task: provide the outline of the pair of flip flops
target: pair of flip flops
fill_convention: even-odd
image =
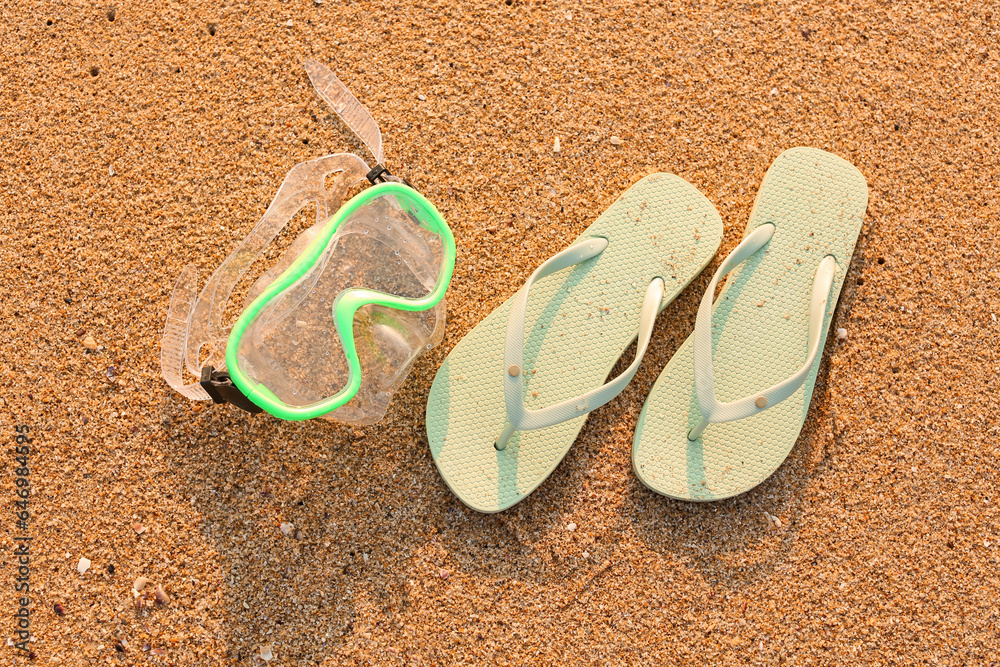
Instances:
[[[673,174],[653,174],[636,183],[569,247],[543,263],[516,294],[495,310],[456,345],[436,375],[427,403],[426,428],[433,458],[446,484],[469,508],[488,513],[502,511],[523,499],[543,482],[568,452],[590,412],[611,400],[630,382],[647,348],[656,316],[711,261],[721,242],[724,227],[716,209],[696,188]],[[694,331],[665,367],[644,404],[635,432],[632,457],[634,471],[645,486],[665,496],[692,501],[716,500],[737,495],[762,482],[778,468],[793,447],[806,418],[827,333],[867,207],[867,184],[858,170],[843,159],[818,149],[794,148],[779,155],[764,177],[743,240],[722,263],[701,300]],[[638,337],[635,359],[621,375],[602,384],[624,351]],[[728,275],[718,298],[713,300],[718,283]]]

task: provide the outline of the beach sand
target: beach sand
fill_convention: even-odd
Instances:
[[[252,665],[267,644],[277,665],[434,664],[987,665],[1000,653],[1000,446],[998,442],[1000,167],[1000,12],[983,3],[796,2],[715,4],[532,1],[371,3],[348,0],[294,0],[286,2],[146,3],[13,2],[1,8],[4,63],[0,70],[0,404],[8,458],[2,484],[7,539],[0,584],[5,637],[15,638],[15,536],[31,535],[31,659],[11,645],[1,648],[4,665]],[[294,163],[348,150],[369,157],[312,90],[301,62],[314,57],[333,69],[379,120],[388,164],[434,201],[454,230],[459,250],[444,342],[419,360],[380,424],[356,429],[323,421],[289,423],[181,398],[159,376],[159,342],[172,285],[185,264],[196,263],[204,280],[250,230]],[[468,510],[446,489],[431,460],[424,429],[424,402],[437,366],[465,333],[516,290],[539,263],[568,244],[639,177],[659,171],[677,173],[703,191],[722,213],[726,231],[718,258],[660,317],[647,358],[626,392],[592,415],[566,459],[536,493],[510,511],[487,517]],[[788,461],[760,487],[724,503],[690,504],[662,498],[643,488],[630,470],[631,439],[639,411],[657,375],[693,327],[698,302],[720,259],[740,241],[762,175],[781,150],[798,145],[821,147],[855,163],[870,183],[869,210],[833,324],[848,335],[831,335],[807,423]],[[15,425],[30,427],[30,518],[26,532],[15,525]],[[131,589],[139,575],[168,592],[172,603],[136,610]],[[302,530],[300,541],[281,533],[283,521]]]

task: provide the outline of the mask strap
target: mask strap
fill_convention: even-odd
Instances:
[[[407,180],[390,173],[384,165],[383,149],[380,128],[365,106],[351,93],[343,82],[328,68],[314,60],[305,60],[304,66],[317,93],[333,110],[344,123],[364,144],[375,158],[375,166],[367,173],[367,178],[372,185],[385,182],[396,182],[413,187]]]
[[[304,66],[317,93],[328,104],[347,126],[365,145],[373,155],[377,165],[383,164],[383,153],[381,133],[377,123],[365,107],[348,89],[330,69],[314,60],[306,60]]]

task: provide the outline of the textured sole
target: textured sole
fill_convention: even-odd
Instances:
[[[730,273],[712,311],[716,398],[722,402],[734,401],[789,377],[806,361],[810,296],[816,268],[825,255],[834,255],[838,267],[822,336],[824,343],[867,207],[868,192],[865,179],[855,167],[839,157],[817,149],[797,148],[783,152],[765,174],[745,234],[770,221],[777,229],[765,251],[759,252]],[[634,439],[633,468],[644,485],[662,495],[692,501],[718,500],[745,492],[769,477],[783,462],[795,444],[807,414],[819,365],[818,360],[799,392],[775,406],[746,419],[709,425],[699,441],[690,442],[686,434],[701,420],[694,387],[693,333],[673,356],[655,384],[640,415]]]
[[[525,329],[523,398],[529,409],[541,409],[599,386],[637,334],[640,308],[648,285],[656,276],[663,279],[666,287],[661,310],[703,269],[720,245],[723,227],[715,207],[694,187],[675,175],[653,174],[636,183],[573,243],[598,235],[609,240],[608,248],[599,256],[536,282],[529,297]],[[428,398],[426,417],[429,445],[437,468],[450,489],[469,507],[484,513],[499,512],[519,502],[543,482],[567,453],[584,423],[587,415],[543,429],[515,433],[506,449],[497,452],[493,444],[506,422],[503,382],[504,343],[511,300],[506,301],[457,343],[437,373]]]

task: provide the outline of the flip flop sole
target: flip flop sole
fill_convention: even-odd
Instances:
[[[600,236],[610,243],[599,256],[537,281],[531,289],[525,322],[523,399],[529,409],[538,409],[566,400],[602,383],[637,333],[640,309],[648,284],[658,275],[666,285],[661,310],[706,266],[721,242],[722,222],[713,205],[694,187],[675,175],[653,174],[631,187],[573,243]],[[510,298],[473,329],[454,348],[437,373],[428,398],[426,417],[428,439],[433,459],[445,483],[468,507],[490,514],[511,507],[536,489],[563,459],[583,425],[586,415],[543,429],[515,432],[506,449],[497,452],[493,443],[507,423],[503,383],[504,344],[511,302]]]
[[[865,179],[855,167],[839,157],[817,149],[797,148],[782,152],[766,173],[748,223],[746,235],[764,223],[775,223],[776,231],[767,247],[733,270],[717,298],[712,318],[716,398],[724,403],[750,395],[790,376],[806,361],[810,296],[816,268],[825,256],[834,255],[838,265],[822,334],[824,344],[867,206],[868,193]],[[745,492],[769,477],[783,462],[795,444],[806,417],[816,379],[819,362],[796,393],[784,401],[753,416],[733,422],[709,424],[700,441],[689,442],[686,435],[700,420],[694,380],[693,334],[679,348],[657,380],[640,415],[634,439],[633,468],[644,485],[662,495],[690,501],[718,500]]]

